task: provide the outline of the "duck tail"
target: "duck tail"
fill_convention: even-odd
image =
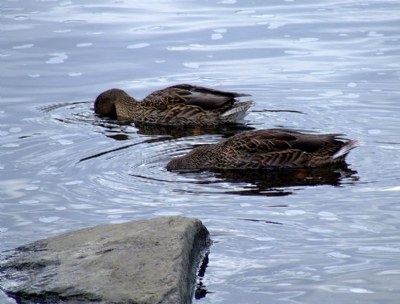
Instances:
[[[358,146],[359,146],[359,141],[355,140],[350,140],[346,142],[345,142],[343,146],[331,157],[334,159],[340,159],[345,157],[350,151]]]
[[[236,103],[236,106],[235,106],[231,109],[225,112],[221,115],[224,119],[225,121],[230,122],[236,122],[241,120],[248,114],[247,111],[252,105],[255,102],[251,101],[246,101],[242,102]]]

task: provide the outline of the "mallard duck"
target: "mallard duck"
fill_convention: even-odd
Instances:
[[[250,96],[247,94],[228,92],[197,86],[185,84],[180,84],[156,91],[147,96],[141,101],[136,100],[121,89],[110,89],[100,94],[96,99],[94,105],[95,113],[101,116],[106,116],[141,123],[147,123],[163,125],[211,126],[236,123],[245,117],[247,111],[253,102],[249,101],[239,102],[236,97]]]
[[[343,139],[340,134],[308,134],[290,130],[278,129],[265,129],[261,130],[245,131],[214,144],[204,145],[195,148],[186,155],[172,159],[167,165],[167,170],[228,169],[263,169],[296,168],[308,168],[332,165],[343,162],[350,150],[357,146],[357,141]]]

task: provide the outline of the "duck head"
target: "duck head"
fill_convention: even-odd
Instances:
[[[124,91],[116,88],[112,88],[98,95],[94,103],[94,109],[96,114],[100,116],[106,116],[112,118],[117,118],[117,114],[116,107],[117,104],[123,102],[134,99]]]

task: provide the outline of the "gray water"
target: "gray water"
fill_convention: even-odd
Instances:
[[[166,215],[180,215],[200,218],[208,228],[213,241],[205,271],[198,279],[206,295],[194,303],[397,303],[400,296],[400,109],[400,1],[308,1],[303,0],[267,1],[214,0],[114,1],[3,0],[0,5],[0,251],[67,231],[103,223],[115,223]],[[240,130],[178,134],[144,129],[94,117],[92,106],[94,98],[102,91],[112,87],[122,88],[139,99],[153,91],[176,83],[188,83],[252,94],[255,105],[246,119],[247,126],[254,128],[282,127],[319,133],[342,133],[362,144],[347,157],[348,171],[329,172],[326,179],[320,174],[280,181],[240,176],[226,176],[211,172],[181,174],[165,171],[164,166],[173,157],[189,151],[194,145],[215,142]],[[0,301],[12,303],[2,295]]]

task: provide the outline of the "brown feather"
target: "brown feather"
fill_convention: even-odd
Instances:
[[[342,140],[338,134],[308,134],[295,131],[275,129],[266,129],[264,130],[246,131],[235,135],[216,144],[206,145],[195,148],[186,155],[171,160],[167,165],[167,170],[208,169],[260,169],[283,168],[301,168],[322,166],[342,162],[350,150],[356,146],[356,142],[352,141]],[[334,155],[339,152],[343,152],[338,158]]]
[[[101,116],[107,116],[137,122],[141,122],[157,124],[192,125],[210,126],[223,124],[236,123],[245,116],[248,109],[254,102],[250,101],[241,102],[236,98],[249,95],[233,92],[220,91],[213,89],[185,84],[181,84],[153,92],[139,102],[122,90],[118,89],[111,89],[104,92],[99,95],[94,103],[95,113]]]

